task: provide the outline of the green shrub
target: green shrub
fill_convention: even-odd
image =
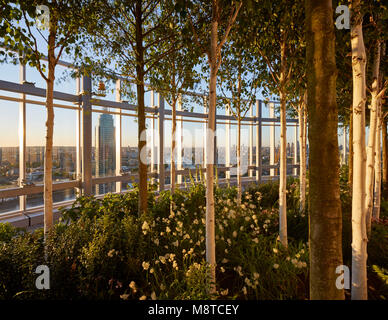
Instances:
[[[237,188],[215,188],[216,239],[217,279],[215,297],[209,295],[209,267],[205,261],[205,244],[206,188],[203,183],[190,184],[188,190],[177,190],[173,196],[167,191],[149,195],[147,213],[139,217],[137,212],[138,200],[138,191],[121,194],[108,194],[103,198],[79,197],[69,209],[62,208],[63,218],[49,233],[44,250],[42,229],[31,234],[0,223],[0,298],[73,299],[205,299],[212,298],[235,299],[308,299],[308,218],[306,212],[299,212],[299,189],[297,181],[290,179],[288,183],[288,224],[289,246],[286,251],[278,242],[278,183],[267,183],[259,186],[251,185],[243,191],[241,205],[236,204]],[[369,257],[368,264],[387,269],[387,225],[383,222],[373,225],[372,236],[368,246]],[[46,263],[50,268],[50,290],[35,290],[35,267]],[[344,263],[348,264],[351,258],[351,227],[349,212],[344,212]]]

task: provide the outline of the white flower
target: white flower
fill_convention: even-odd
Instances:
[[[228,289],[224,289],[226,290],[221,291],[221,295],[224,296],[228,295]]]
[[[259,242],[258,238],[255,238],[251,240],[257,244]]]
[[[278,269],[279,268],[279,264],[274,264],[273,267],[274,269]]]
[[[123,294],[119,296],[121,297],[120,298],[124,300],[127,300],[129,296],[129,294]]]
[[[253,276],[254,280],[257,280],[259,277],[259,273],[255,272],[254,271]]]
[[[278,253],[278,249],[277,248],[273,248],[273,252],[276,253]]]
[[[156,300],[156,296],[155,292],[152,292],[151,294],[151,298],[152,300]]]
[[[247,296],[247,290],[245,286],[242,288],[242,290],[245,296],[246,294]]]
[[[143,261],[142,265],[144,270],[148,270],[150,266],[150,263]]]
[[[134,281],[131,281],[129,285],[129,289],[130,287],[135,294],[137,290],[136,285]]]
[[[232,234],[235,239],[237,236],[237,231],[233,231],[233,234]]]
[[[223,274],[225,272],[225,268],[223,267],[220,268],[220,269]]]
[[[147,221],[144,221],[142,226],[142,230],[148,230],[149,228],[149,223],[148,225]]]
[[[165,264],[166,262],[166,258],[163,256],[159,256],[159,259],[162,264]]]
[[[252,285],[251,281],[249,280],[251,279],[245,278],[244,281],[247,285],[247,286],[251,287]]]
[[[139,300],[146,300],[146,296],[144,295],[140,297]]]
[[[166,233],[172,232],[171,231],[171,230],[167,225],[166,229]]]

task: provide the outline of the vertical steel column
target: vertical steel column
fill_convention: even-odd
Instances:
[[[257,120],[256,131],[256,179],[258,183],[261,183],[262,171],[262,155],[261,151],[262,147],[262,103],[260,100],[256,100],[256,116]]]
[[[26,104],[25,99],[26,101],[26,96],[23,92],[20,97],[23,101],[19,103],[19,187],[23,187],[23,185],[26,180]],[[26,69],[25,65],[20,64],[19,71],[19,80],[21,84],[26,80]],[[19,211],[26,211],[26,200],[27,196],[23,195],[19,197]]]
[[[294,129],[294,148],[293,152],[294,154],[293,160],[293,164],[296,165],[298,164],[297,158],[298,152],[297,153],[298,147],[297,149],[298,141],[298,128],[297,124],[295,124]],[[294,167],[296,168],[293,168],[293,175],[295,175],[295,177],[298,173],[298,168]]]
[[[225,167],[228,168],[229,168],[225,173],[225,175],[226,179],[230,179],[231,175],[230,168],[231,164],[230,163],[230,132],[231,120],[229,119],[227,120],[226,121],[226,130],[225,149]],[[226,108],[226,115],[229,116],[231,115],[230,109],[230,105],[229,102]]]
[[[92,109],[90,100],[92,87],[90,77],[84,75],[82,81],[83,82],[82,103],[82,170],[83,192],[84,195],[92,195]]]
[[[122,110],[120,107],[119,112],[119,113],[115,115],[115,123],[116,127],[115,134],[115,175],[118,176],[122,174],[121,167],[121,157],[122,135]],[[116,80],[116,94],[115,99],[117,102],[121,102],[121,80]],[[119,180],[117,183],[116,181],[116,187],[115,191],[117,192],[121,192],[122,184]]]
[[[164,156],[164,112],[165,108],[164,103],[164,99],[160,93],[158,93],[158,105],[159,115],[158,119],[159,141],[159,154],[158,165],[159,187],[159,191],[160,191],[164,190],[165,180]]]
[[[254,125],[253,119],[251,122],[250,120],[249,131],[249,154],[248,169],[249,167],[249,166],[253,166],[253,123]],[[250,105],[250,108],[249,113],[250,117],[253,117],[253,105]],[[254,170],[250,169],[249,170],[249,177],[253,177],[253,174]]]
[[[76,175],[75,180],[79,181],[81,185],[82,179],[82,154],[81,150],[82,150],[81,146],[82,142],[82,122],[81,107],[79,102],[77,105],[78,106],[78,110],[76,112]],[[81,90],[81,80],[79,76],[77,76],[76,81],[76,93],[79,99],[81,96],[80,97]],[[76,193],[80,195],[82,191],[82,188],[77,188],[75,189]]]
[[[176,135],[176,158],[177,170],[182,170],[183,168],[183,156],[182,158],[183,149],[182,142],[183,136],[182,132],[183,128],[183,121],[182,123],[183,117],[181,116],[176,116],[177,120]],[[178,111],[182,111],[182,98],[183,97],[179,96],[177,105],[177,109]],[[182,180],[183,175],[179,174],[177,176],[177,182],[178,184],[182,184]]]
[[[275,122],[271,122],[270,131],[270,165],[274,165],[275,163]],[[274,103],[269,103],[269,108],[270,118],[274,119]],[[270,171],[270,176],[273,177],[275,176],[275,169],[271,168]]]

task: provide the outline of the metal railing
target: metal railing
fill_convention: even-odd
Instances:
[[[71,181],[53,182],[53,191],[75,188],[77,192],[90,196],[93,192],[93,186],[104,184],[115,184],[117,192],[125,192],[122,183],[137,181],[138,173],[123,173],[121,152],[122,144],[122,118],[137,115],[126,111],[136,111],[137,106],[120,100],[121,79],[116,81],[116,97],[115,101],[100,99],[92,96],[92,82],[90,77],[76,78],[77,90],[76,94],[54,91],[54,107],[75,110],[76,114],[76,158],[75,169],[76,179]],[[27,173],[26,160],[26,104],[45,105],[45,101],[27,98],[27,96],[42,98],[46,97],[46,90],[35,86],[26,82],[26,67],[20,64],[20,83],[0,80],[0,90],[19,94],[19,97],[0,95],[0,100],[19,102],[19,178],[17,187],[0,189],[0,199],[19,197],[19,210],[0,214],[0,220],[42,210],[43,205],[33,208],[27,208],[26,197],[32,195],[43,193],[43,184],[26,184]],[[270,112],[270,117],[262,117],[262,109],[263,101],[257,99],[254,113],[253,105],[249,111],[249,115],[243,118],[244,125],[249,125],[248,158],[248,176],[243,178],[243,183],[255,182],[259,183],[264,180],[275,178],[275,170],[280,167],[275,163],[275,126],[279,125],[280,120],[274,116],[275,101],[267,102]],[[115,118],[115,172],[114,176],[92,177],[92,112],[103,113],[111,113]],[[165,167],[164,122],[170,120],[171,110],[166,109],[163,97],[159,94],[156,102],[152,91],[150,105],[144,109],[151,120],[151,129],[156,135],[152,133],[150,146],[151,152],[149,177],[158,181],[160,191],[169,187],[165,182],[169,172]],[[233,166],[230,159],[231,147],[230,139],[231,127],[236,120],[226,108],[226,115],[216,114],[216,124],[224,124],[226,133],[225,152],[225,166],[217,166],[218,172],[225,172],[225,178],[219,179],[219,184],[228,183],[235,183],[231,173]],[[177,118],[177,134],[179,138],[182,134],[182,125],[185,121],[201,123],[205,130],[207,123],[206,105],[204,105],[204,113],[184,111],[178,103]],[[178,185],[184,186],[184,181],[193,170],[183,167],[182,160],[182,143],[177,143],[177,179]],[[262,165],[262,129],[265,125],[270,127],[270,152],[268,165]],[[297,133],[298,119],[287,119],[287,126],[294,126],[294,155],[292,164],[288,164],[288,168],[292,168],[292,174],[296,176],[299,165],[297,161],[297,153],[298,138]],[[112,111],[94,109],[93,106],[108,108]],[[69,204],[74,200],[68,200],[54,206]],[[270,176],[264,177],[263,170],[270,170]],[[206,96],[206,94],[188,93],[189,95]],[[59,62],[65,66],[70,67],[66,62]],[[254,135],[257,143],[254,148]],[[207,169],[201,169],[204,174]]]

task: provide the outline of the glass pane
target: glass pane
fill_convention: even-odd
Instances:
[[[3,189],[13,188],[18,186],[19,172],[19,142],[18,138],[19,104],[15,102],[11,102],[4,100],[0,100],[0,110],[2,115],[0,118],[0,190]],[[0,198],[0,213],[17,210],[19,209],[19,204],[18,197],[12,198]]]

